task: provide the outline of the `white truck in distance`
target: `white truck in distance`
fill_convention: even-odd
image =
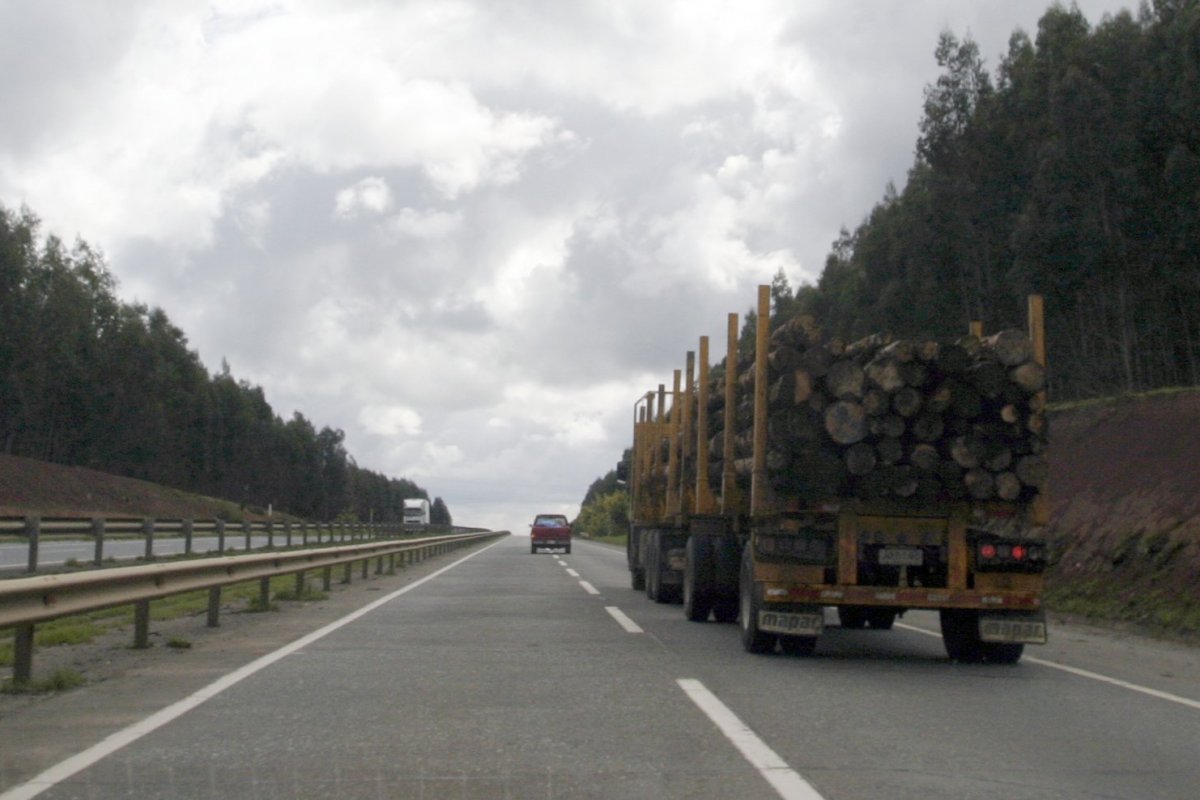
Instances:
[[[428,500],[422,499],[404,499],[403,524],[405,529],[419,529],[430,525],[430,504]]]

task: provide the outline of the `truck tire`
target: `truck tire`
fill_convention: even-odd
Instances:
[[[531,551],[530,549],[531,554],[536,554],[538,551],[536,544],[531,544]]]
[[[739,604],[736,599],[732,600],[723,599],[715,602],[713,606],[713,615],[716,622],[721,623],[732,623],[737,622],[739,615]]]
[[[688,538],[685,548],[686,560],[682,589],[684,612],[687,619],[696,622],[707,622],[713,606],[712,595],[712,546],[710,537],[699,535],[693,535]]]
[[[773,652],[778,636],[762,631],[758,627],[758,613],[762,605],[753,578],[753,566],[751,544],[747,543],[742,559],[739,584],[739,612],[742,644],[746,652],[761,654]]]
[[[857,606],[837,606],[837,614],[841,627],[845,629],[861,629],[865,627],[868,621],[867,612],[864,608]]]
[[[866,621],[872,629],[879,630],[889,630],[893,627],[897,614],[894,609],[886,608],[874,608],[867,610]]]
[[[813,636],[779,636],[779,643],[781,651],[785,654],[795,656],[809,656],[814,653],[817,642],[817,637]]]
[[[976,612],[956,609],[942,609],[939,613],[944,647],[949,658],[960,663],[978,663],[982,661],[981,643],[978,633],[978,616]]]
[[[646,582],[644,570],[630,568],[631,588],[636,591],[644,591]]]
[[[713,616],[718,623],[732,623],[737,621],[739,612],[739,584],[741,553],[734,536],[727,534],[712,538],[714,575],[713,596]]]
[[[1023,655],[1024,643],[1011,643],[983,642],[982,646],[984,651],[984,660],[989,663],[998,664],[1016,664]]]
[[[661,602],[660,593],[658,554],[658,538],[657,531],[648,531],[643,534],[643,540],[645,544],[645,561],[646,565],[645,586],[646,597],[654,602]]]
[[[571,552],[571,546],[569,543],[565,548],[565,554],[570,554]]]
[[[946,609],[940,612],[944,645],[948,656],[953,660],[963,663],[1015,664],[1020,660],[1024,650],[1024,643],[985,642],[980,639],[978,629],[978,612],[970,610]]]

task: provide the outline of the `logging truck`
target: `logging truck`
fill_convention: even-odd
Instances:
[[[1006,330],[985,338],[978,322],[967,336],[953,342],[919,341],[876,335],[849,344],[824,336],[812,318],[802,316],[771,327],[769,286],[759,287],[753,355],[739,362],[737,314],[728,315],[728,355],[710,370],[707,336],[675,374],[670,392],[662,384],[634,404],[632,456],[626,470],[631,502],[627,557],[632,587],[658,602],[681,602],[688,620],[740,623],[742,646],[752,653],[812,654],[824,629],[827,609],[832,609],[843,628],[890,629],[897,616],[913,608],[939,611],[945,650],[957,662],[1015,663],[1026,644],[1046,642],[1046,624],[1041,604],[1042,574],[1046,565],[1045,348],[1041,297],[1028,299],[1028,331]]]

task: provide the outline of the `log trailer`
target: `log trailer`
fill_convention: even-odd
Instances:
[[[946,654],[961,662],[1016,663],[1027,644],[1047,641],[1041,594],[1046,557],[1045,348],[1042,299],[1028,298],[1028,333],[1007,330],[985,339],[977,322],[969,336],[955,343],[916,342],[877,335],[848,345],[823,338],[811,318],[798,318],[771,331],[769,286],[759,286],[753,359],[738,361],[738,316],[729,314],[727,357],[710,375],[707,337],[700,338],[698,366],[694,352],[687,353],[686,371],[675,370],[670,394],[662,384],[634,405],[632,458],[627,471],[632,505],[627,555],[632,587],[658,602],[681,602],[688,620],[739,622],[744,649],[753,653],[812,654],[824,629],[825,608],[833,607],[843,628],[891,628],[897,616],[912,608],[939,611]]]

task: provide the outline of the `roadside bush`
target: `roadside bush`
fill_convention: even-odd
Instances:
[[[579,532],[595,538],[621,536],[628,532],[629,520],[628,508],[629,501],[628,494],[623,488],[603,495],[583,507],[573,527]]]

